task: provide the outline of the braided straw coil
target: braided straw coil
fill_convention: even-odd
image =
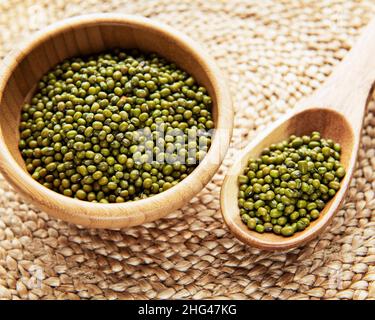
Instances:
[[[121,230],[102,230],[86,229],[55,220],[22,201],[0,176],[0,299],[191,299],[214,298],[263,299],[375,299],[375,198],[375,101],[370,102],[365,120],[357,167],[345,203],[336,216],[329,230],[305,246],[285,253],[265,252],[250,248],[237,241],[224,226],[219,207],[219,192],[224,174],[231,163],[235,152],[249,142],[255,134],[293,107],[300,98],[309,94],[322,83],[350,48],[360,31],[375,13],[374,0],[350,1],[329,0],[281,1],[225,1],[153,0],[126,1],[2,0],[0,4],[0,60],[21,41],[37,30],[60,19],[90,12],[114,12],[143,15],[169,24],[186,33],[205,47],[214,58],[227,76],[235,107],[235,130],[231,149],[220,170],[204,190],[187,205],[163,219],[137,227]]]

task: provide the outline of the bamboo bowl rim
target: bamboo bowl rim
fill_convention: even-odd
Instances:
[[[188,51],[191,58],[197,60],[208,77],[213,89],[211,95],[215,94],[217,119],[215,123],[215,128],[220,134],[215,133],[209,150],[206,156],[188,176],[172,188],[148,198],[129,202],[104,204],[90,202],[68,197],[44,187],[30,176],[14,159],[4,140],[3,131],[0,125],[0,170],[7,179],[17,191],[40,207],[42,201],[32,194],[36,189],[46,202],[42,208],[56,218],[88,227],[109,228],[115,228],[133,226],[158,219],[179,208],[201,190],[209,181],[216,172],[224,158],[231,139],[233,127],[233,113],[231,99],[228,88],[219,68],[206,52],[200,46],[187,36],[167,25],[141,16],[112,13],[104,14],[89,14],[66,19],[53,24],[41,30],[7,56],[0,67],[0,102],[2,101],[4,89],[17,66],[31,51],[42,44],[52,40],[54,35],[64,32],[72,32],[73,29],[98,25],[132,25],[139,28],[148,29],[161,36],[167,37],[179,46]],[[168,208],[163,212],[155,213],[155,207]],[[207,177],[199,179],[202,175]]]

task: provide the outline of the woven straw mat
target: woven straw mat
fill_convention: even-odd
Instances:
[[[222,1],[156,0],[152,1],[38,0],[0,0],[0,60],[15,46],[37,30],[55,21],[83,13],[98,12],[116,12],[141,15],[167,23],[189,35],[206,48],[227,76],[235,108],[235,133],[230,150],[220,170],[206,188],[183,208],[158,221],[123,230],[104,230],[86,229],[54,219],[25,202],[16,194],[4,179],[0,176],[0,299],[199,299],[222,298],[253,299],[375,299],[375,223],[374,219],[375,199],[375,102],[371,102],[366,115],[357,167],[345,202],[329,229],[317,239],[300,248],[284,253],[265,252],[250,248],[235,239],[224,224],[220,213],[219,194],[223,176],[231,163],[235,152],[251,140],[255,134],[293,107],[300,98],[309,94],[322,83],[351,47],[362,28],[375,13],[375,1],[315,1]]]

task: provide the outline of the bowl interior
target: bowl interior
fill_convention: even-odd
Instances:
[[[278,250],[282,250],[291,248],[311,240],[320,231],[326,227],[332,216],[327,214],[333,206],[337,207],[339,204],[336,200],[343,197],[352,172],[351,164],[354,136],[351,127],[343,116],[334,111],[318,108],[304,111],[293,116],[271,131],[271,133],[253,143],[250,143],[243,153],[241,158],[237,160],[228,174],[222,190],[222,209],[225,220],[229,227],[240,240],[253,246],[263,249]],[[292,237],[285,237],[271,233],[265,233],[261,234],[248,229],[241,219],[237,202],[238,189],[237,179],[238,175],[242,173],[247,164],[247,160],[251,158],[258,158],[264,148],[268,147],[270,144],[279,142],[287,138],[293,134],[300,136],[311,133],[313,131],[319,131],[323,138],[329,138],[341,144],[342,148],[341,158],[341,162],[346,169],[347,173],[341,183],[341,187],[335,196],[327,204],[321,213],[319,218],[311,223],[310,226],[303,231],[295,233]]]

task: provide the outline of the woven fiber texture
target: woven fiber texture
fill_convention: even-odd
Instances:
[[[351,47],[362,28],[375,13],[375,0],[351,1],[346,0],[266,1],[155,0],[151,1],[37,0],[1,0],[0,5],[0,60],[22,40],[37,30],[55,21],[83,13],[98,12],[116,12],[141,15],[167,23],[187,34],[204,46],[217,62],[228,79],[235,110],[235,134],[231,148],[220,170],[204,190],[183,208],[158,221],[124,230],[102,230],[86,229],[53,219],[23,201],[0,176],[0,299],[184,299],[223,298],[254,299],[375,299],[375,198],[375,102],[370,103],[366,117],[357,167],[345,202],[329,229],[317,239],[300,248],[284,253],[265,252],[247,247],[234,238],[224,224],[220,213],[219,196],[221,183],[235,153],[253,138],[257,131],[263,129],[293,107],[299,99],[318,88]]]

